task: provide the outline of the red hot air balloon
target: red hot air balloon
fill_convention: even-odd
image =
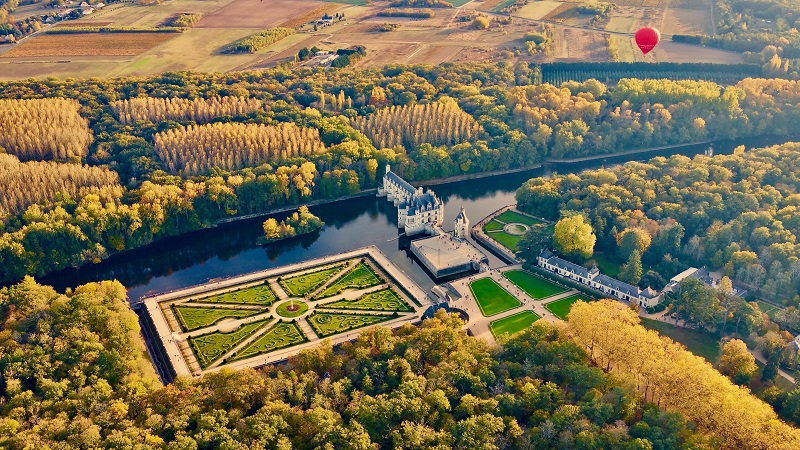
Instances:
[[[652,27],[645,27],[638,30],[635,34],[635,40],[641,51],[645,54],[649,53],[660,41],[660,32],[656,29]]]

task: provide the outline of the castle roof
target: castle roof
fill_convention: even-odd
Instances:
[[[551,265],[560,268],[560,269],[569,271],[576,275],[584,277],[588,277],[589,271],[584,267],[554,256],[553,256],[546,261]]]
[[[461,221],[466,220],[466,218],[465,209],[462,207],[458,215],[456,216],[455,221]]]
[[[412,197],[409,205],[408,206],[408,214],[415,214],[419,210],[430,210],[436,208],[440,204],[440,200],[430,191],[429,191],[421,195],[416,195]]]
[[[594,281],[604,286],[618,291],[622,293],[627,294],[631,296],[638,296],[640,292],[639,288],[615,279],[603,274],[600,274],[595,277]]]
[[[416,189],[406,181],[393,172],[389,171],[385,174],[385,178],[386,177],[398,185],[402,190],[406,191],[407,195],[413,195],[416,193]]]

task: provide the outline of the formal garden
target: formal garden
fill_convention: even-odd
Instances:
[[[365,294],[358,298],[353,300],[344,299],[316,306],[319,308],[328,309],[349,309],[360,310],[391,311],[410,312],[414,310],[391,288],[387,288]]]
[[[571,309],[573,304],[579,301],[590,302],[596,300],[583,294],[577,294],[569,297],[545,304],[545,308],[559,318],[565,321]]]
[[[532,311],[526,310],[498,320],[491,322],[490,326],[490,330],[495,338],[498,338],[502,336],[512,336],[528,328],[536,321],[540,319],[538,315]]]
[[[348,289],[363,289],[381,284],[385,282],[370,266],[366,261],[362,260],[350,271],[333,282],[315,297],[319,299],[333,296],[341,293]]]
[[[308,341],[308,339],[299,327],[297,323],[293,322],[279,322],[256,339],[251,343],[228,358],[227,362],[234,362],[270,352]]]
[[[491,278],[487,277],[476,280],[470,283],[469,287],[483,315],[489,317],[519,307],[522,303]]]
[[[518,212],[513,210],[507,210],[496,216],[486,223],[482,228],[484,232],[488,236],[510,250],[515,251],[520,240],[521,241],[530,228],[536,226],[548,226],[547,223],[541,220]]]
[[[192,331],[213,325],[224,319],[233,318],[242,318],[265,312],[265,309],[255,308],[242,309],[184,306],[177,306],[173,305],[172,309],[183,331]]]
[[[516,286],[523,290],[532,298],[539,300],[567,291],[568,289],[564,287],[524,270],[512,270],[503,272],[503,276]]]
[[[384,267],[370,254],[361,253],[335,261],[309,261],[304,267],[289,269],[278,268],[264,273],[264,279],[258,280],[249,275],[240,285],[210,284],[211,290],[199,294],[195,292],[182,296],[172,295],[169,300],[158,302],[171,334],[164,334],[177,342],[192,373],[215,369],[229,363],[263,355],[268,359],[270,352],[322,338],[334,337],[339,334],[400,318],[412,319],[417,306],[422,306],[405,285],[400,285],[390,276],[391,268]]]
[[[230,332],[217,331],[198,336],[189,337],[188,340],[191,348],[195,355],[200,367],[204,369],[232,350],[255,332],[273,320],[271,318],[250,323],[240,326],[237,330]]]
[[[321,312],[315,311],[305,319],[308,322],[320,338],[326,337],[364,327],[372,325],[398,317],[395,315],[353,314],[330,312]]]
[[[311,272],[289,277],[284,277],[278,278],[278,282],[285,292],[289,295],[295,297],[303,297],[307,294],[311,294],[347,266],[344,264],[338,264],[338,265],[327,267]]]
[[[289,300],[277,305],[275,312],[278,315],[285,318],[293,318],[298,317],[304,314],[309,310],[309,306],[306,302],[299,300]]]
[[[264,306],[269,306],[275,301],[277,297],[270,287],[266,279],[262,284],[255,286],[238,289],[234,291],[222,293],[205,297],[194,298],[190,303],[212,303],[235,304],[248,304]]]

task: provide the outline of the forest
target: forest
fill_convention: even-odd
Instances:
[[[90,283],[62,295],[28,277],[18,284],[0,290],[0,310],[5,329],[0,335],[1,411],[0,446],[10,449],[37,448],[120,448],[209,449],[214,448],[335,449],[530,449],[567,448],[666,449],[671,448],[732,449],[751,442],[765,449],[796,449],[799,432],[780,421],[769,408],[681,347],[638,325],[638,318],[616,302],[579,303],[566,326],[553,326],[541,320],[527,331],[495,347],[465,334],[460,318],[440,312],[417,327],[407,325],[393,332],[380,326],[363,331],[358,339],[334,351],[329,343],[299,353],[284,366],[212,373],[196,380],[180,378],[166,387],[159,384],[139,339],[136,315],[128,309],[123,286],[116,282]],[[670,370],[670,377],[658,377],[659,369],[680,360],[680,370]],[[618,339],[612,329],[639,340],[640,345]],[[653,354],[646,365],[631,367],[644,354]],[[692,413],[702,399],[708,402]],[[693,396],[700,389],[705,397]]]
[[[49,166],[48,173],[33,187],[9,180],[10,189],[2,195],[4,215],[0,219],[0,280],[9,281],[101,260],[111,254],[213,224],[222,219],[300,204],[313,199],[341,197],[378,185],[377,168],[389,164],[405,178],[414,181],[481,172],[535,166],[547,158],[569,158],[651,146],[794,132],[800,113],[796,82],[783,79],[742,79],[730,85],[707,81],[623,79],[612,85],[593,80],[541,85],[540,66],[498,64],[494,65],[388,66],[381,69],[292,69],[281,67],[259,72],[217,74],[169,73],[154,77],[101,80],[31,80],[0,83],[0,145],[34,174]]]

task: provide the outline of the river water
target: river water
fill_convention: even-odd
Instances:
[[[264,217],[234,222],[172,238],[164,239],[142,248],[118,254],[98,264],[62,271],[43,277],[40,281],[61,290],[91,281],[117,279],[129,288],[129,297],[133,302],[142,296],[195,285],[215,278],[226,277],[285,265],[374,244],[396,265],[428,292],[435,282],[405,248],[405,242],[398,238],[396,210],[385,198],[367,196],[311,207],[311,211],[327,224],[320,232],[264,246],[257,245],[257,238],[263,234],[261,227]],[[463,205],[472,224],[502,207],[514,203],[514,192],[527,179],[544,174],[542,169],[438,185],[431,187],[445,203],[444,230],[452,230],[455,217]],[[716,153],[729,153],[738,144],[757,146],[771,145],[787,141],[786,137],[773,137],[734,142],[718,142],[713,145]],[[587,164],[560,165],[551,169],[566,172],[578,171],[590,166],[622,162],[617,157]],[[670,149],[668,153],[696,154],[706,149],[709,145]],[[645,156],[627,156],[625,160],[644,159],[657,155],[652,153]],[[286,214],[275,216],[280,220]]]

